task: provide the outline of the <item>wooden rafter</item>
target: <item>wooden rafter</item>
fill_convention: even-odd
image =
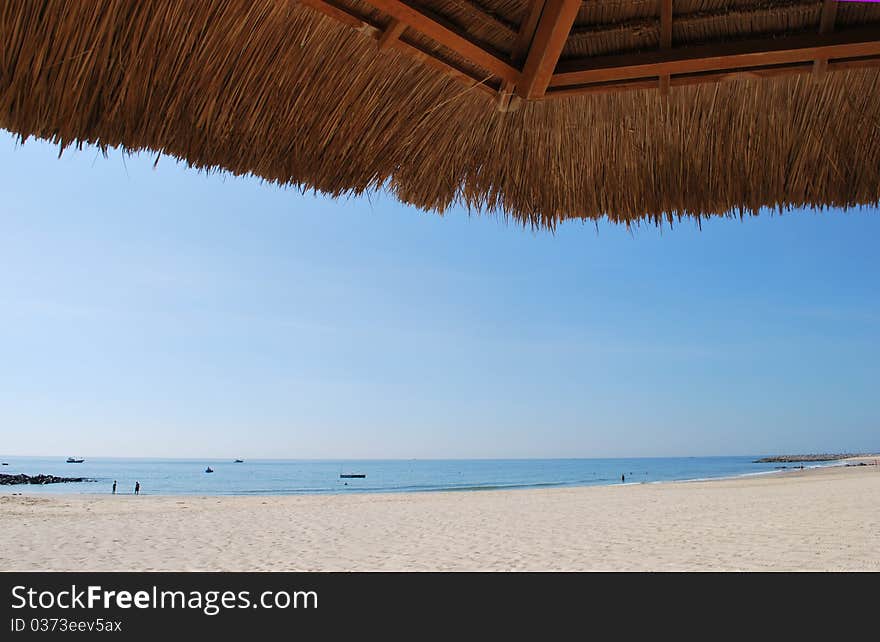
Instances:
[[[672,0],[660,0],[660,49],[668,49],[672,47],[672,30],[673,8]],[[670,87],[670,74],[665,74],[660,77],[660,91],[662,95],[668,95]]]
[[[341,7],[334,4],[330,1],[320,0],[299,0],[301,4],[308,6],[339,22],[356,30],[363,30],[368,31],[372,29],[378,29],[374,25],[368,24],[365,20]]]
[[[707,72],[672,76],[670,82],[671,87],[716,83],[744,79],[764,79],[813,73],[813,63],[803,62],[784,65],[729,70],[717,72]],[[575,87],[564,87],[550,91],[545,95],[545,99],[550,99],[587,94],[603,94],[645,89],[659,89],[659,79],[655,78],[599,83]],[[842,60],[828,61],[826,72],[835,72],[856,69],[880,68],[880,56]]]
[[[559,63],[559,58],[582,0],[534,0],[518,30],[508,61],[456,29],[400,0],[363,0],[391,17],[391,21],[383,27],[335,0],[298,0],[304,4],[376,40],[380,48],[394,48],[452,76],[468,86],[495,96],[500,110],[513,110],[520,98],[541,99],[588,93],[606,93],[649,88],[667,92],[669,87],[718,82],[742,78],[764,78],[813,73],[814,77],[847,69],[880,67],[880,24],[835,31],[836,0],[824,0],[818,33],[672,48],[672,0],[660,0],[660,50],[639,53],[591,57]],[[476,77],[476,73],[460,67],[429,49],[400,39],[407,27],[417,31],[457,53],[474,65],[496,74],[493,81]]]
[[[427,36],[476,65],[487,70],[503,81],[517,81],[520,72],[496,52],[491,51],[481,44],[475,42],[465,33],[450,26],[442,24],[418,9],[400,0],[364,0],[370,5],[389,15],[407,26]]]
[[[406,29],[406,25],[396,19],[392,18],[389,24],[379,37],[378,40],[378,48],[381,50],[389,47],[390,44],[398,39]]]
[[[546,0],[532,0],[525,17],[520,26],[512,48],[510,57],[512,62],[517,68],[521,68],[526,58],[536,31]],[[500,111],[514,111],[521,97],[514,95],[515,83],[511,81],[504,82],[500,91],[498,107]]]
[[[820,17],[819,34],[831,33],[834,29],[836,18],[837,4],[837,0],[824,0]],[[828,64],[828,58],[820,58],[815,61],[813,69],[815,79],[819,79],[823,76]]]
[[[512,36],[517,33],[516,25],[508,21],[504,16],[489,10],[480,3],[473,0],[454,0],[457,6],[462,9],[471,16],[475,17],[478,21],[489,24],[496,28],[506,32]]]
[[[594,57],[568,63],[554,75],[550,82],[552,88],[569,87],[628,80],[657,78],[664,74],[676,75],[764,67],[812,61],[818,58],[835,59],[854,58],[880,55],[880,25],[826,34],[806,34],[781,38],[730,42],[620,55]]]
[[[399,38],[388,41],[388,47],[400,50],[423,63],[435,68],[456,79],[468,86],[493,96],[496,90],[481,79],[477,78],[445,61],[435,57],[432,53],[405,42]],[[303,4],[349,27],[378,41],[383,33],[382,29],[363,18],[340,6],[332,4],[332,0],[298,0]]]
[[[544,95],[549,84],[580,7],[582,0],[546,0],[522,72],[522,76],[516,86],[516,93],[523,98],[530,99],[540,98]]]
[[[529,9],[518,31],[511,53],[511,58],[513,62],[517,67],[521,67],[525,61],[538,26],[539,21],[545,5],[545,0],[531,0]]]
[[[836,14],[838,2],[837,0],[824,0],[820,20],[820,33],[829,33],[833,31],[836,18]]]

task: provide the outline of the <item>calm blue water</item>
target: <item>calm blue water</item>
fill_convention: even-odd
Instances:
[[[223,495],[390,492],[499,489],[619,484],[623,473],[627,482],[637,483],[714,478],[773,472],[777,464],[756,464],[751,462],[759,456],[672,458],[513,460],[395,460],[335,461],[251,460],[238,464],[228,460],[173,460],[89,458],[82,464],[66,464],[64,458],[0,457],[0,462],[8,462],[9,466],[0,466],[0,473],[46,474],[98,478],[98,483],[0,486],[0,493],[109,493],[113,480],[118,480],[118,493],[132,493],[135,481],[140,481],[143,494],[178,494]],[[340,473],[365,473],[366,479],[339,479]],[[204,472],[208,465],[215,470],[211,475]]]

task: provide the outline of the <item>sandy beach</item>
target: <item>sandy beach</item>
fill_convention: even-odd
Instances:
[[[0,523],[3,527],[0,566],[2,570],[380,571],[577,570],[619,571],[728,570],[880,570],[880,467],[866,466],[824,468],[715,481],[507,491],[316,496],[205,497],[78,495],[0,495]]]

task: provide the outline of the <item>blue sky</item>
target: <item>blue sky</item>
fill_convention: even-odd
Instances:
[[[880,218],[874,209],[793,213],[656,228],[569,223],[551,235],[456,209],[442,216],[420,212],[382,194],[336,201],[243,178],[196,172],[165,157],[153,168],[154,157],[69,151],[35,140],[19,146],[11,135],[0,132],[0,453],[24,455],[281,457],[306,458],[665,456],[880,449],[880,265],[877,252]]]

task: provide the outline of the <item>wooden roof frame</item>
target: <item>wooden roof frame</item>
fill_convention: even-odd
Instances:
[[[524,65],[516,87],[516,92],[521,98],[530,99],[540,98],[545,94],[558,63],[561,54],[575,20],[582,0],[546,0]]]
[[[543,100],[587,93],[605,93],[656,87],[665,96],[672,87],[742,78],[762,78],[809,73],[819,80],[824,73],[857,68],[880,67],[880,24],[834,31],[837,0],[824,0],[817,32],[679,47],[673,47],[673,0],[657,0],[660,20],[660,48],[653,51],[588,57],[560,63],[560,57],[583,0],[533,0],[518,32],[511,54],[507,56],[478,42],[462,30],[406,0],[362,0],[391,18],[383,28],[333,0],[299,0],[300,2],[377,40],[379,49],[396,48],[458,79],[467,85],[496,97],[500,111],[513,110],[517,100]],[[476,72],[459,67],[403,36],[411,29],[445,47],[489,75],[481,79]]]

